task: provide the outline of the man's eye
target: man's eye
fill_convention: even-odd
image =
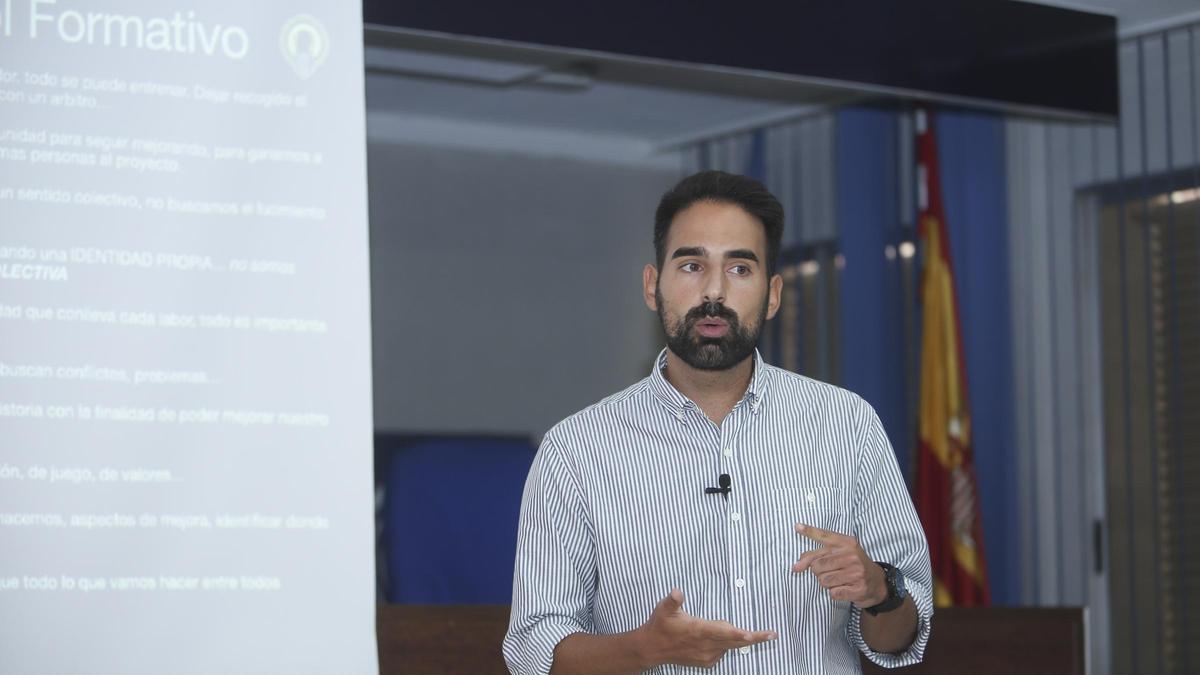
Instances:
[[[731,268],[732,272],[737,275],[742,276],[749,274],[751,271],[749,266],[743,265],[736,265]]]
[[[679,269],[685,272],[693,272],[699,270],[699,265],[693,262],[689,262],[682,265]]]

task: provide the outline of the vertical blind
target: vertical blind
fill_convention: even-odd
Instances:
[[[1097,673],[1185,673],[1200,668],[1200,629],[1193,608],[1198,600],[1195,555],[1200,526],[1196,497],[1200,380],[1197,330],[1200,215],[1195,204],[1200,154],[1200,28],[1187,26],[1126,38],[1120,46],[1121,117],[1116,126],[1013,119],[1007,124],[1015,360],[1017,370],[1023,599],[1032,604],[1088,605],[1092,668]]]

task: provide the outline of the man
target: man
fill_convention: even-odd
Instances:
[[[502,650],[513,673],[600,674],[697,672],[687,667],[709,667],[718,673],[858,673],[858,649],[881,666],[919,663],[929,634],[932,613],[930,564],[927,545],[882,425],[871,407],[855,394],[765,364],[755,349],[763,324],[778,311],[783,280],[774,271],[783,226],[783,207],[759,182],[744,177],[712,171],[689,176],[665,194],[657,209],[654,235],[657,264],[644,268],[644,302],[660,316],[668,343],[648,378],[564,420],[547,433],[529,474],[521,508],[511,620]]]

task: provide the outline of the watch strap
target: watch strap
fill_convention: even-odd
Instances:
[[[888,594],[884,601],[871,607],[862,609],[874,616],[880,613],[891,611],[901,606],[903,603],[905,595],[900,589],[897,579],[899,572],[895,567],[887,563],[875,561],[884,571]]]

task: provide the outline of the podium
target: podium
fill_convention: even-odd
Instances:
[[[966,673],[981,675],[1021,673],[1025,675],[1084,675],[1085,661],[1084,617],[1082,608],[948,608],[935,611],[931,639],[922,664],[900,670],[885,670],[863,660],[863,673],[901,673],[905,675],[934,675]],[[443,675],[460,673],[474,675],[504,675],[508,672],[499,650],[509,619],[508,605],[379,605],[377,616],[377,632],[381,675]]]

